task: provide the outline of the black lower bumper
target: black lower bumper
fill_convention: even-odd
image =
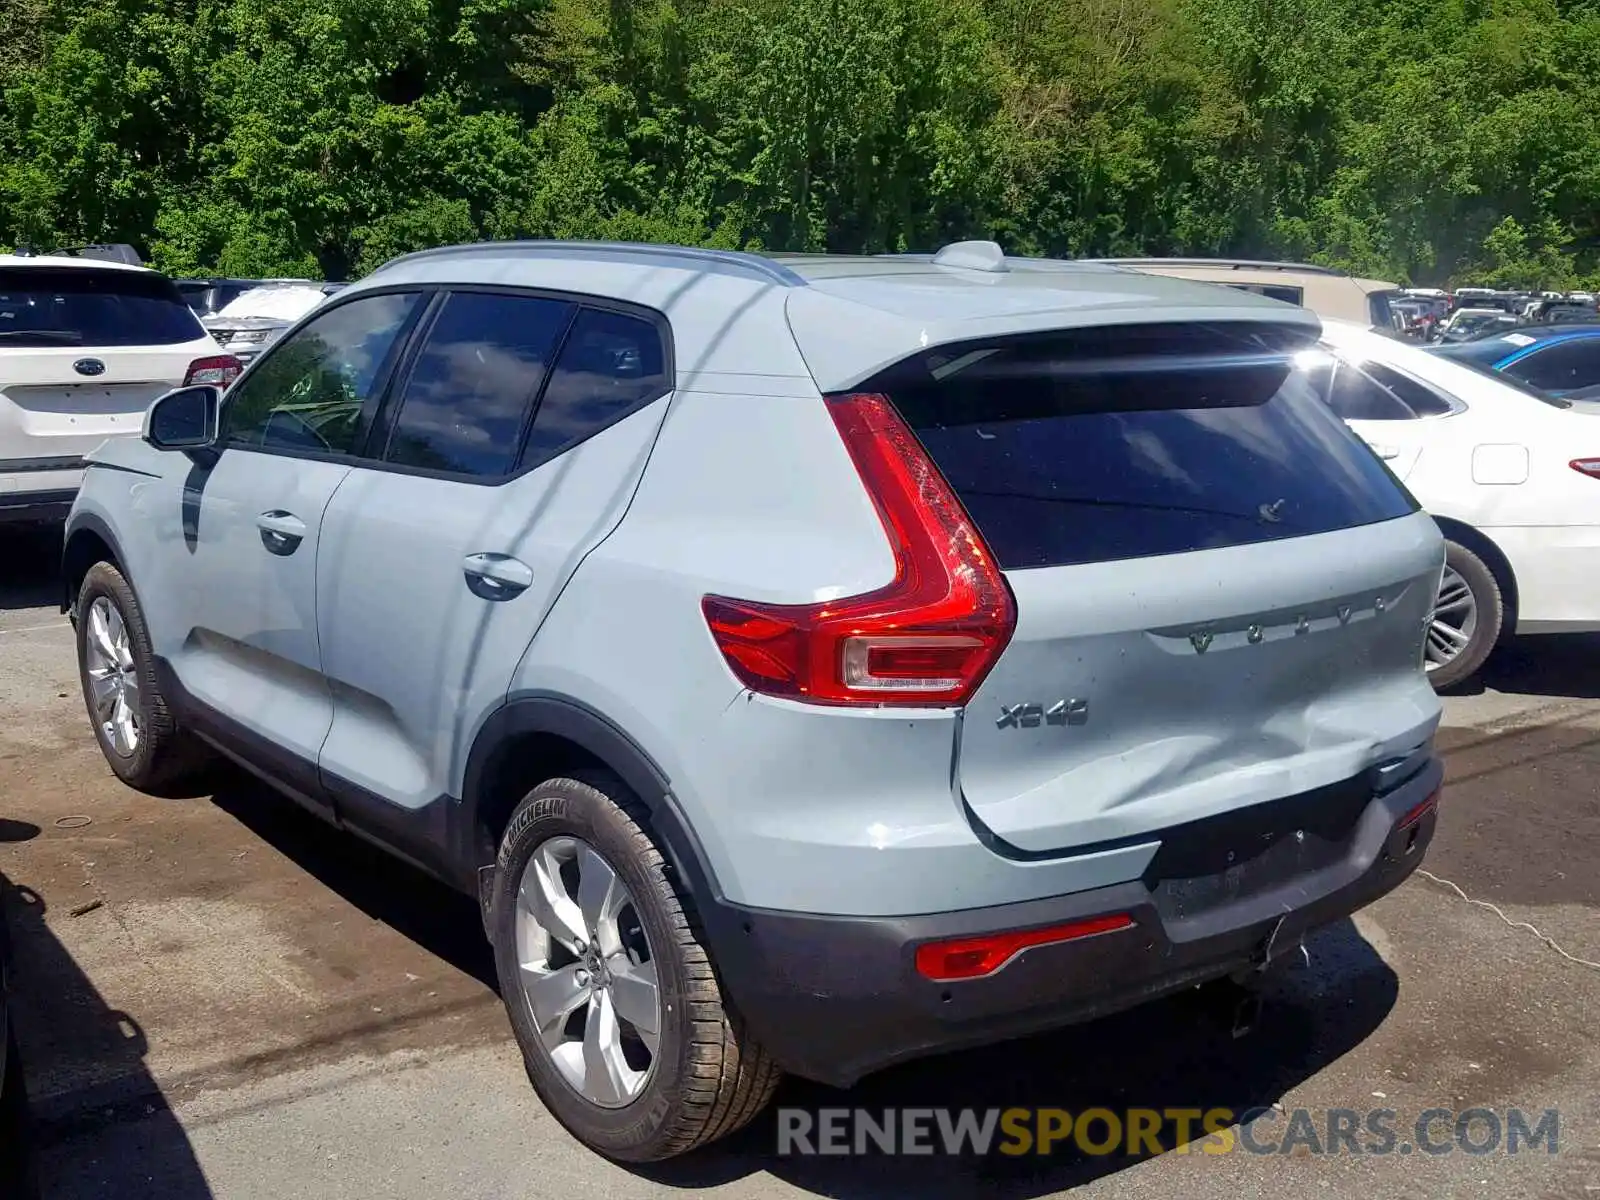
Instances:
[[[77,488],[19,493],[0,493],[0,525],[23,524],[55,524],[65,520],[77,495]]]
[[[1405,820],[1440,789],[1442,765],[1431,756],[1406,781],[1378,795],[1364,782],[1358,795],[1324,801],[1322,794],[1259,806],[1244,823],[1239,814],[1163,834],[1163,847],[1141,880],[1039,901],[942,914],[889,918],[829,917],[723,907],[708,919],[724,985],[751,1032],[790,1073],[841,1087],[893,1063],[956,1048],[1004,1040],[1106,1015],[1195,984],[1250,970],[1294,949],[1303,934],[1347,916],[1395,888],[1418,866],[1435,829],[1435,811]],[[939,983],[919,975],[914,962],[918,946],[931,942],[1055,925],[1113,913],[1129,915],[1132,926],[1080,940],[1032,947],[984,979]]]

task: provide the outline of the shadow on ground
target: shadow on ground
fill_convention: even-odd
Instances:
[[[188,1139],[145,1066],[146,1040],[134,1016],[110,1008],[46,923],[46,900],[29,886],[0,877],[0,901],[9,930],[12,1016],[31,1099],[25,1115],[24,1144],[33,1149],[40,1193],[47,1200],[90,1200],[113,1195],[122,1200],[202,1200],[212,1196]],[[26,823],[7,820],[0,829],[0,839],[22,840]]]
[[[1517,638],[1495,651],[1476,676],[1445,693],[1449,695],[1479,695],[1488,690],[1556,699],[1600,699],[1600,634],[1560,634]]]
[[[0,611],[57,606],[60,599],[60,563],[62,530],[60,526],[0,529]]]

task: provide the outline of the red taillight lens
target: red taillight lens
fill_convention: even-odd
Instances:
[[[1600,479],[1600,458],[1584,458],[1571,461],[1568,466],[1577,471],[1594,478]]]
[[[1135,921],[1127,914],[1113,914],[1064,924],[1031,930],[1000,933],[973,938],[926,944],[917,948],[915,957],[917,972],[926,978],[940,982],[975,979],[994,973],[1022,951],[1034,947],[1077,940],[1132,927]]]
[[[875,502],[894,553],[897,570],[893,582],[875,592],[817,604],[772,605],[715,596],[703,599],[703,612],[718,645],[737,678],[753,691],[824,704],[954,706],[967,701],[997,660],[1014,630],[1015,610],[1009,587],[968,514],[886,396],[853,394],[829,398],[826,404],[863,482]]]
[[[1405,830],[1417,824],[1429,813],[1436,809],[1441,796],[1441,789],[1435,789],[1428,797],[1414,806],[1401,818],[1396,827],[1399,830]]]
[[[243,363],[233,355],[224,354],[196,359],[189,365],[183,386],[212,385],[225,388],[235,380],[243,370]]]

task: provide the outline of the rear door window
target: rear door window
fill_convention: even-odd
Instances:
[[[940,349],[895,366],[864,388],[888,393],[964,503],[1004,569],[1018,569],[1121,560],[1264,542],[1371,524],[1417,512],[1417,504],[1376,457],[1323,403],[1316,381],[1294,363],[1299,334],[1259,327],[1151,326],[1114,331],[1101,329]]]
[[[385,459],[392,464],[486,479],[503,478],[514,470],[527,424],[556,349],[572,317],[575,305],[564,300],[464,292],[449,295],[429,330],[404,388]]]
[[[0,345],[110,347],[176,345],[204,338],[204,329],[170,278],[151,272],[86,268],[29,267],[0,269]]]

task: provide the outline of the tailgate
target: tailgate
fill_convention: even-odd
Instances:
[[[177,347],[55,348],[0,348],[0,433],[9,445],[39,440],[37,448],[27,447],[29,457],[50,457],[85,454],[109,436],[139,434],[145,410],[156,397],[182,384],[190,362],[206,353],[207,343]],[[85,374],[78,364],[100,363],[99,374]]]
[[[1005,573],[1018,605],[1015,636],[963,715],[957,770],[969,820],[1020,852],[1043,853],[1109,842],[1345,780],[1431,737],[1440,710],[1420,665],[1424,623],[1431,612],[1444,552],[1436,527],[1381,463],[1321,404],[1286,346],[1252,332],[1190,326],[1150,327],[943,350],[890,382],[891,395],[971,514]]]

